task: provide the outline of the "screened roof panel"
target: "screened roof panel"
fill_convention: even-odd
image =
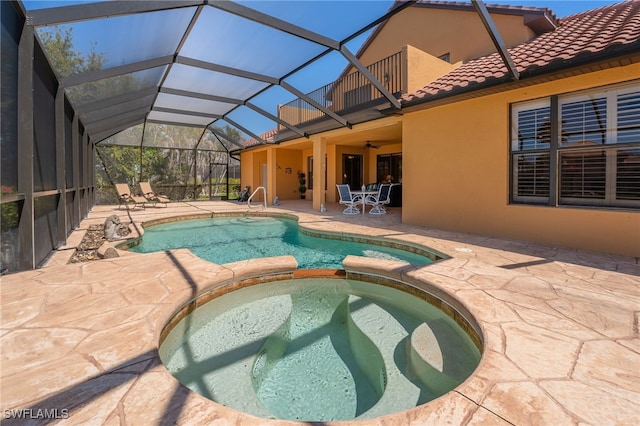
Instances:
[[[367,2],[367,7],[363,7],[363,1],[342,0],[287,1],[285,8],[281,0],[271,1],[240,0],[238,3],[291,23],[308,29],[312,31],[339,41],[343,40],[386,13],[392,5],[393,1],[383,0]],[[328,9],[331,10],[330,18],[326,18]]]
[[[236,104],[222,102],[196,98],[165,93],[159,93],[155,102],[155,106],[159,107],[176,109],[190,111],[188,110],[199,111],[211,114],[222,115],[229,112],[232,109],[238,105]]]
[[[203,129],[193,127],[169,125],[156,123],[148,123],[145,127],[143,146],[165,148],[194,149],[198,144],[203,134]]]
[[[174,64],[171,69],[164,84],[164,87],[179,89],[193,92],[238,99],[245,99],[253,95],[262,89],[268,86],[268,83],[263,82],[200,68],[179,64]]]
[[[189,38],[181,51],[182,55],[230,67],[275,77],[280,77],[284,75],[290,70],[302,64],[327,49],[317,44],[232,14],[208,6],[202,12]]]
[[[151,69],[140,71],[83,84],[66,88],[66,93],[77,110],[82,111],[83,107],[87,104],[148,88],[157,87],[166,71],[167,67],[157,67]]]
[[[349,64],[363,66],[346,48],[355,51],[366,33],[384,17],[390,16],[390,8],[414,2],[401,0],[315,1],[240,1],[182,0],[98,1],[62,0],[46,2],[24,2],[49,58],[62,57],[66,64],[53,64],[70,101],[93,141],[120,141],[123,126],[147,125],[142,145],[170,147],[174,144],[192,148],[208,125],[216,126],[213,132],[227,148],[237,149],[244,139],[253,138],[283,124],[284,118],[278,116],[279,106],[299,98],[303,104],[338,119],[345,126],[350,124],[327,109],[321,97],[307,95],[336,78]],[[64,52],[52,40],[53,35],[67,38],[69,48]],[[192,140],[191,130],[196,132],[196,142],[179,141],[180,136]],[[158,123],[178,125],[175,132]],[[73,70],[69,72],[69,61],[75,60]]]
[[[134,111],[142,113],[148,112],[153,104],[155,97],[154,95],[144,97],[126,102],[120,103],[116,105],[85,113],[81,113],[80,116],[85,125],[90,125],[97,122],[107,120],[113,117],[126,113]]]
[[[42,32],[61,30],[63,32],[70,31],[73,35],[73,50],[85,57],[96,51],[100,56],[100,63],[102,69],[138,62],[145,60],[174,54],[187,26],[195,13],[196,8],[181,8],[147,13],[120,16],[102,19],[77,22],[41,28],[37,31]],[[85,67],[74,69],[74,74],[86,71]]]
[[[119,132],[104,140],[100,142],[100,145],[109,145],[132,146],[139,146],[141,142],[142,133],[143,125],[137,125],[124,130]]]

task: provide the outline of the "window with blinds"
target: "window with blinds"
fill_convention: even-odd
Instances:
[[[511,194],[512,202],[530,204],[602,206],[640,208],[640,81],[630,85],[617,86],[584,93],[557,96],[557,102],[552,103],[550,98],[513,105],[512,112],[511,167],[512,171]],[[552,104],[557,106],[557,123],[551,122]],[[551,135],[558,135],[554,141]]]

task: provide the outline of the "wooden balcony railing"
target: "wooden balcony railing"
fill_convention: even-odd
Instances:
[[[384,97],[367,78],[358,71],[355,71],[334,82],[328,84],[306,95],[324,107],[334,112],[339,113],[351,112],[368,106]],[[397,96],[402,93],[404,83],[403,78],[405,65],[400,51],[368,66],[367,69],[392,93]],[[278,113],[279,118],[292,125],[301,125],[322,118],[326,115],[301,98],[298,98],[288,103],[280,106]],[[279,126],[279,130],[283,130],[285,126]]]

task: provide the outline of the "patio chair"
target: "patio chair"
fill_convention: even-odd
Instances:
[[[351,214],[359,214],[360,210],[358,209],[357,204],[362,202],[362,197],[356,196],[352,193],[348,184],[337,184],[337,188],[339,192],[340,199],[339,203],[348,206],[344,209],[343,214],[353,215]]]
[[[132,193],[127,183],[121,184],[115,184],[118,195],[119,206],[118,209],[124,204],[128,208],[129,204],[133,204],[133,209],[139,205],[141,205],[144,209],[148,200],[141,196],[135,195]]]
[[[150,182],[140,182],[139,185],[143,195],[154,207],[158,203],[165,204],[165,208],[170,201],[170,199],[164,195],[160,194],[156,194],[151,187]]]
[[[391,200],[390,197],[391,184],[383,184],[379,186],[377,195],[367,197],[365,200],[365,204],[373,206],[368,214],[377,215],[382,215],[388,213],[383,205],[389,204]]]

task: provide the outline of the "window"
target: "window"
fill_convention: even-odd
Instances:
[[[402,182],[402,153],[393,153],[391,154],[387,154],[377,155],[376,160],[376,169],[377,183],[381,182],[390,174],[394,183]]]
[[[564,95],[518,104],[512,106],[511,156],[512,179],[511,184],[511,201],[517,203],[555,205],[572,205],[640,208],[640,88],[636,81],[633,85],[617,86],[585,93]]]

